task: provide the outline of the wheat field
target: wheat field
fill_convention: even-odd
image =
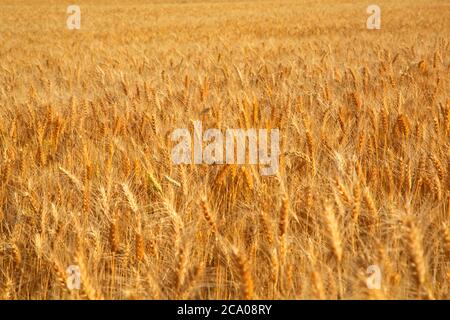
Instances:
[[[80,0],[81,30],[67,30],[67,4],[60,1],[17,0],[12,4],[0,0],[0,295],[1,299],[450,299],[450,2],[435,0],[376,1],[381,9],[381,30],[366,29],[368,2],[327,0],[225,1],[137,1]],[[197,119],[207,128],[279,128],[281,137],[280,168],[275,176],[261,176],[257,165],[174,165],[170,154],[175,143],[170,135],[177,128],[190,128]],[[67,283],[69,265],[78,268],[82,287],[71,290]],[[366,284],[373,265],[381,270],[381,288],[371,288]]]

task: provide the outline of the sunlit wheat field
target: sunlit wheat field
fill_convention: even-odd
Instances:
[[[62,1],[0,0],[0,298],[8,299],[450,299],[450,2],[435,0],[375,1],[381,9],[381,29],[369,30],[366,26],[368,1],[308,0],[244,1],[137,1],[77,0],[75,4]],[[176,142],[170,136],[179,127],[192,132],[194,121],[201,121],[204,128],[280,129],[279,167],[275,175],[261,175],[258,164],[174,164],[171,154]],[[69,30],[66,25],[68,4],[81,7],[81,29]],[[79,290],[70,285],[71,269],[80,280]],[[380,286],[372,287],[374,271]]]

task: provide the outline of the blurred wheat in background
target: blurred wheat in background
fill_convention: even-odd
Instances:
[[[381,30],[366,30],[366,1],[154,1],[78,1],[82,14],[81,30],[67,30],[65,2],[20,0],[12,4],[0,2],[0,296],[4,299],[216,299],[367,299],[450,299],[450,42],[450,3],[436,0],[376,1],[382,11]],[[199,120],[208,128],[280,128],[281,140],[280,168],[276,176],[260,176],[258,165],[172,165],[170,135],[175,128],[192,128],[192,122]],[[366,268],[375,264],[381,269],[381,289],[368,289]],[[77,265],[81,276],[81,290],[68,290],[66,268]]]

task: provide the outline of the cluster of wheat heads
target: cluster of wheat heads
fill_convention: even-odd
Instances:
[[[12,6],[0,3],[0,296],[4,299],[230,299],[234,298],[301,299],[446,299],[450,297],[450,187],[449,4],[443,1],[378,1],[382,11],[382,30],[366,30],[365,0],[342,4],[337,1],[154,1],[146,3],[130,0],[115,4],[104,1],[79,1],[82,13],[82,30],[70,31],[65,28],[65,8],[59,1],[24,1]],[[261,176],[256,165],[172,165],[170,133],[176,128],[190,128],[196,119],[209,128],[280,128],[281,136],[280,169],[276,176]],[[367,288],[367,268],[373,264],[381,267],[381,290]],[[68,290],[66,268],[77,265],[81,278],[81,290]]]

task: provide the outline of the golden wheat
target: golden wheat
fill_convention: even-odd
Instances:
[[[449,4],[438,0],[378,0],[383,15],[381,30],[367,30],[364,0],[343,4],[339,0],[195,1],[78,1],[82,13],[81,30],[66,29],[66,6],[57,0],[41,1],[22,0],[13,6],[0,3],[0,248],[0,298],[5,299],[255,299],[448,299],[450,290],[450,41]],[[198,120],[207,128],[280,129],[279,169],[274,176],[261,176],[258,164],[173,164],[174,129],[189,128]],[[382,289],[374,291],[367,287],[365,272],[371,264],[381,267]],[[81,290],[67,288],[66,268],[78,264],[81,278]]]

